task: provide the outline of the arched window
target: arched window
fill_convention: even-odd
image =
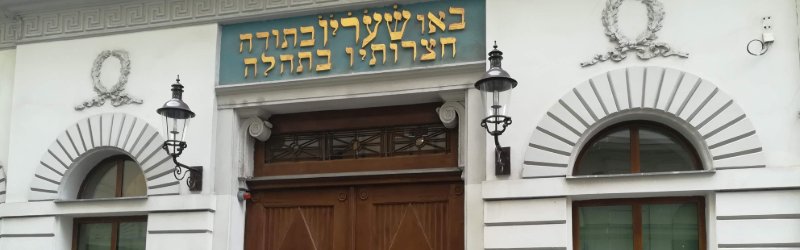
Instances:
[[[142,171],[138,164],[130,158],[125,156],[116,156],[104,160],[98,164],[92,169],[82,183],[77,199],[87,199],[110,198],[125,197],[146,196],[146,182]]]
[[[697,152],[691,144],[678,132],[661,124],[647,121],[631,121],[617,124],[603,130],[591,139],[581,151],[575,165],[574,175],[594,175],[680,171],[701,170],[702,168]]]

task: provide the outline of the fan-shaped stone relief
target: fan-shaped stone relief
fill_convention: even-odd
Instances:
[[[179,194],[179,182],[172,176],[173,166],[169,156],[161,149],[161,143],[164,139],[156,130],[143,120],[127,114],[114,113],[93,116],[80,121],[67,129],[60,135],[56,139],[44,153],[36,169],[29,193],[29,201],[53,200],[58,199],[59,187],[63,185],[69,170],[76,167],[87,167],[79,164],[82,156],[100,150],[109,150],[126,153],[139,164],[145,176],[148,196],[159,195],[174,195]],[[80,185],[80,183],[69,183],[69,185]]]
[[[760,141],[752,124],[744,112],[731,98],[710,82],[692,74],[673,69],[657,67],[632,67],[611,71],[592,78],[574,88],[549,109],[545,116],[535,127],[524,160],[522,176],[530,178],[562,176],[570,175],[570,170],[581,145],[602,122],[617,117],[650,115],[675,120],[677,124],[684,124],[684,128],[675,128],[695,135],[696,147],[701,156],[706,155],[705,169],[727,169],[766,167]]]

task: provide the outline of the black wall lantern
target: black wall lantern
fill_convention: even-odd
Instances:
[[[165,103],[161,108],[157,109],[157,113],[163,116],[163,125],[164,133],[168,139],[163,143],[162,147],[172,158],[175,165],[175,169],[173,173],[176,179],[182,180],[185,176],[184,168],[189,174],[187,185],[191,191],[202,191],[202,176],[203,170],[202,166],[187,166],[177,161],[177,157],[179,157],[188,144],[183,140],[189,120],[196,115],[190,109],[187,104],[182,101],[183,85],[180,84],[179,75],[175,82],[172,86],[172,98]]]
[[[494,48],[489,54],[490,68],[475,84],[476,88],[481,91],[482,97],[486,112],[486,117],[482,120],[481,124],[494,139],[496,148],[495,152],[495,175],[510,175],[510,147],[501,147],[498,137],[505,131],[506,127],[512,123],[511,117],[507,116],[508,108],[511,95],[511,90],[517,86],[517,81],[511,77],[501,66],[502,56],[502,52],[498,49],[495,41]]]

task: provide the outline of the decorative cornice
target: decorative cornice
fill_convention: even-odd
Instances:
[[[11,48],[15,46],[18,39],[21,25],[21,17],[13,18],[10,16],[0,16],[0,49]]]
[[[387,3],[412,2],[408,0],[391,1],[379,0],[140,0],[140,1],[113,3],[60,10],[36,11],[15,15],[11,19],[0,17],[0,49],[14,48],[17,44],[104,35],[114,33],[136,31],[150,29],[193,25],[207,23],[220,23],[238,21],[248,19],[262,19],[279,17],[293,13],[311,12],[325,10],[332,10],[343,7],[358,8],[383,2]]]

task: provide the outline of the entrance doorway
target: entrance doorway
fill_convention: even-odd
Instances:
[[[447,250],[464,248],[464,187],[457,164],[457,130],[443,128],[434,109],[439,104],[423,104],[409,106],[298,114],[275,116],[270,120],[275,126],[272,137],[266,143],[255,143],[256,178],[247,182],[254,196],[247,204],[245,243],[245,250]]]
[[[301,250],[322,249],[336,250],[359,249],[367,250],[390,249],[436,250],[463,249],[463,184],[459,182],[440,183],[377,185],[372,185],[265,191],[257,194],[258,201],[248,204],[246,235],[246,250]]]

